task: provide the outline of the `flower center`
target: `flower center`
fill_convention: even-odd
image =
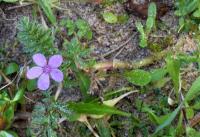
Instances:
[[[47,65],[43,67],[43,72],[46,73],[50,73],[51,69],[52,68],[48,65]]]

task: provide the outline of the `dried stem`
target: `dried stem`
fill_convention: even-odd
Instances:
[[[162,59],[168,55],[169,53],[180,51],[180,49],[179,49],[185,42],[186,41],[182,38],[180,39],[179,39],[175,46],[169,49],[164,50],[149,57],[147,57],[141,60],[132,62],[128,62],[116,60],[103,62],[98,63],[91,67],[93,68],[90,69],[95,70],[99,70],[116,69],[135,69],[150,65]]]
[[[79,119],[80,122],[84,123],[93,134],[95,137],[100,137],[94,130],[88,121],[87,116],[85,115],[81,115]]]
[[[63,85],[61,84],[63,83],[59,83],[59,85],[56,92],[55,97],[55,102],[57,100],[62,90]]]
[[[8,91],[11,97],[13,97],[13,93],[12,89],[14,89],[15,85],[14,86],[13,82],[16,78],[16,77],[11,81],[0,69],[0,75],[3,77],[7,84],[2,87],[0,87],[0,91],[9,86],[11,86],[11,90],[10,88]]]
[[[128,62],[116,60],[111,61],[103,62],[98,63],[93,66],[92,69],[96,70],[113,69],[135,69],[150,65],[151,64],[155,63],[156,61],[160,60],[164,57],[169,53],[172,51],[166,50],[149,57],[147,57],[141,60],[133,62]]]

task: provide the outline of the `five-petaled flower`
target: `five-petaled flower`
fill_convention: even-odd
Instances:
[[[33,79],[38,78],[37,85],[38,88],[42,90],[47,90],[49,88],[50,82],[50,77],[57,82],[61,82],[63,79],[63,73],[57,68],[62,64],[63,60],[63,59],[61,55],[54,55],[50,57],[48,62],[43,54],[38,53],[34,55],[33,54],[33,58],[32,56],[34,63],[38,66],[32,67],[32,68],[28,70],[26,75],[28,79]]]

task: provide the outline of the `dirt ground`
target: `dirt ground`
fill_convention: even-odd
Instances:
[[[91,4],[84,4],[68,2],[61,2],[61,7],[70,11],[57,11],[58,16],[60,19],[65,18],[70,18],[74,19],[81,18],[87,20],[89,24],[92,28],[94,35],[93,39],[89,46],[94,47],[94,53],[101,59],[105,59],[109,60],[114,58],[122,60],[134,60],[142,58],[149,55],[151,53],[147,49],[143,49],[138,47],[138,35],[135,26],[135,20],[141,20],[140,18],[131,14],[129,19],[127,23],[121,24],[116,24],[112,25],[105,22],[102,18],[100,13],[104,11],[113,11],[114,13],[121,14],[126,13],[123,4],[118,3],[113,5],[106,8],[100,7],[99,5]],[[0,42],[1,44],[6,42],[11,43],[15,41],[17,33],[16,26],[18,21],[24,16],[32,17],[32,5],[23,7],[14,7],[17,5],[11,4],[1,4],[0,7]],[[177,18],[173,15],[173,11],[169,11],[165,16],[161,18],[161,19],[172,32],[176,29],[177,25]],[[107,54],[114,49],[115,49],[121,45],[125,45],[121,51],[117,51],[111,54]],[[165,32],[156,32],[159,33],[155,35],[159,36],[162,35],[163,37],[170,32]]]

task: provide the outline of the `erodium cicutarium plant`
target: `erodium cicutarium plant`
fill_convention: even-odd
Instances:
[[[40,53],[36,53],[38,54],[33,55],[33,58],[32,56],[34,63],[38,66],[35,66],[31,68],[28,70],[26,75],[28,79],[34,79],[38,78],[37,85],[37,87],[41,90],[47,90],[49,88],[50,84],[50,77],[57,82],[59,82],[60,83],[63,79],[63,73],[57,68],[62,64],[63,60],[63,59],[61,55],[54,55],[49,58],[49,61],[47,61],[44,55]]]

